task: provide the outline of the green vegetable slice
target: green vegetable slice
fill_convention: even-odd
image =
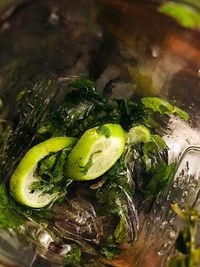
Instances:
[[[125,145],[125,135],[124,131],[120,125],[114,124],[107,124],[87,130],[81,137],[75,146],[70,153],[66,162],[66,166],[65,171],[68,178],[76,180],[91,180],[96,178],[100,176],[113,166],[123,153]]]
[[[35,208],[41,208],[47,205],[51,202],[56,199],[57,195],[56,193],[52,194],[44,193],[40,190],[31,190],[31,186],[34,182],[38,182],[40,178],[35,176],[34,175],[37,168],[38,162],[47,156],[51,153],[55,153],[65,148],[69,148],[70,150],[75,143],[77,139],[70,137],[54,137],[56,138],[51,138],[33,147],[29,150],[21,161],[17,168],[13,174],[10,181],[10,191],[15,200],[24,205]]]
[[[130,129],[126,136],[127,138],[127,143],[132,144],[140,143],[141,142],[145,143],[150,141],[151,137],[150,130],[149,132],[148,128],[143,125],[137,125],[139,126],[135,126]]]

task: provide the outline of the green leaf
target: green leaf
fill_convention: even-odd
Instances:
[[[52,216],[52,214],[50,208],[48,206],[40,209],[36,209],[28,207],[25,206],[18,203],[10,196],[9,195],[9,200],[11,204],[11,205],[16,212],[27,218],[27,217],[31,217],[35,219],[36,219],[36,221],[50,220],[50,219]]]
[[[98,101],[103,102],[107,102],[107,100],[102,96],[104,95],[99,94],[96,90],[96,86],[95,82],[86,78],[79,78],[81,79],[76,79],[69,84],[69,87],[73,88],[78,89],[81,94],[81,96],[85,96],[89,99],[92,99],[98,102]]]
[[[52,110],[48,118],[39,129],[39,133],[48,137],[55,136],[64,135],[71,136],[75,136],[79,137],[85,131],[90,128],[103,124],[111,122],[118,122],[119,116],[118,112],[115,107],[108,103],[106,99],[95,90],[95,83],[87,79],[78,79],[74,81],[68,86],[73,89],[71,92],[66,94],[65,99],[56,110]]]
[[[76,248],[73,248],[69,251],[65,257],[65,260],[66,266],[75,266],[80,263],[81,257],[81,251],[80,249],[75,247]]]
[[[71,183],[71,180],[67,180],[67,179],[64,175],[64,166],[70,150],[68,147],[67,149],[63,149],[63,150],[48,156],[41,160],[38,165],[35,175],[40,177],[39,181],[32,184],[30,188],[32,190],[41,190],[44,192],[52,193],[61,192],[60,197],[62,198],[66,191],[67,186]]]
[[[176,161],[168,165],[167,150],[168,148],[163,138],[158,135],[152,134],[150,142],[144,143],[136,144],[132,146],[133,151],[134,165],[134,175],[135,179],[134,180],[136,184],[136,192],[141,198],[141,194],[145,198],[152,200],[156,198],[159,193],[163,191],[166,187],[170,185],[171,182],[176,170]]]
[[[80,79],[76,79],[72,81],[69,85],[69,87],[75,88],[80,90],[87,91],[85,92],[89,91],[90,92],[91,90],[95,91],[95,82],[89,79],[85,78],[78,78]]]
[[[117,162],[105,175],[106,179],[104,185],[97,191],[96,196],[99,203],[103,204],[103,210],[102,215],[115,215],[118,217],[119,221],[117,225],[113,230],[113,245],[116,241],[118,243],[129,242],[129,227],[127,222],[128,220],[128,214],[127,197],[127,193],[131,198],[134,192],[133,192],[132,188],[127,179],[126,173],[127,169],[125,161],[125,153]]]
[[[176,114],[181,118],[186,121],[190,120],[189,119],[189,115],[183,110],[175,106],[174,109],[173,113]]]
[[[21,225],[24,221],[22,217],[18,214],[12,206],[9,201],[8,193],[5,185],[1,183],[0,188],[0,228],[15,228]]]
[[[152,171],[152,177],[149,182],[145,190],[144,189],[146,197],[150,198],[154,198],[171,183],[173,177],[175,173],[176,168],[176,164],[174,163],[169,164],[169,165],[163,161],[159,162],[161,163],[156,164],[154,168],[150,171]]]
[[[152,112],[159,112],[163,114],[170,114],[175,112],[174,107],[166,101],[162,99],[154,97],[144,98],[142,100],[143,104],[139,101],[135,102],[127,100],[115,100],[111,103],[99,93],[95,89],[95,83],[87,79],[77,79],[67,86],[73,89],[71,92],[66,94],[65,99],[55,111],[55,107],[50,113],[48,117],[42,125],[40,125],[39,132],[43,137],[48,138],[54,136],[66,135],[69,136],[80,137],[87,129],[108,123],[116,123],[121,125],[125,130],[129,130],[133,126],[140,124],[148,125],[150,124],[151,128],[155,128],[152,122]],[[176,108],[176,113],[186,119],[186,114],[177,109]],[[109,132],[105,135],[109,136]]]
[[[129,130],[133,125],[138,124],[145,124],[149,116],[149,114],[140,103],[135,103],[131,101],[127,100],[116,100],[117,104],[118,112],[120,115],[120,123],[123,127],[125,130]]]
[[[198,242],[198,228],[200,220],[200,215],[198,211],[193,208],[189,207],[186,207],[185,210],[181,210],[176,202],[175,204],[171,205],[173,209],[184,223],[184,227],[179,233],[176,240],[175,245],[175,255],[174,255],[170,257],[168,267],[177,267],[181,266],[186,267],[197,267],[199,266],[200,258],[200,248]]]
[[[121,216],[120,220],[114,232],[114,237],[116,242],[119,243],[124,243],[128,241],[128,237],[127,222],[125,218]]]
[[[38,170],[37,172],[39,176],[43,176],[44,174],[50,176],[50,177],[52,176],[51,171],[55,163],[56,159],[56,152],[55,154],[48,156],[39,162],[38,166]]]
[[[181,25],[187,28],[199,28],[200,26],[200,12],[196,9],[189,5],[182,3],[175,3],[171,1],[167,1],[169,2],[164,3],[159,9],[160,12],[167,15],[172,17],[178,21]]]
[[[148,156],[149,158],[151,155],[155,155],[155,153],[159,153],[164,150],[168,148],[166,143],[163,138],[156,134],[152,135],[151,136],[151,140],[148,142],[144,143],[143,148],[144,155]]]
[[[57,153],[57,156],[55,164],[53,166],[52,171],[52,175],[51,182],[55,183],[59,183],[64,177],[64,167],[65,163],[70,151],[69,149],[65,149],[61,151],[62,152]]]
[[[163,153],[161,153],[167,149],[167,146],[164,140],[158,135],[151,135],[151,140],[143,145],[143,154],[142,158],[144,162],[146,167],[146,171],[148,171],[153,167],[152,163],[152,159],[154,158],[154,162],[162,161]]]
[[[102,246],[101,245],[100,252],[101,254],[105,256],[108,260],[112,260],[116,255],[119,255],[120,251],[120,249],[116,246],[113,245],[113,242],[115,241],[111,240],[112,243],[109,244],[109,243]]]

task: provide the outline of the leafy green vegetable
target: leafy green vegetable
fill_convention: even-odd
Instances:
[[[119,218],[119,222],[114,230],[113,235],[115,242],[119,243],[128,242],[129,240],[129,234],[128,225],[127,221],[129,212],[127,204],[127,196],[125,192],[128,194],[133,195],[133,192],[131,187],[127,180],[126,174],[125,155],[123,155],[113,167],[108,171],[106,175],[107,179],[103,187],[97,191],[96,195],[98,202],[104,204],[104,215],[109,214],[117,215]]]
[[[143,145],[142,149],[143,151],[143,155],[142,157],[144,161],[146,167],[146,171],[149,171],[154,166],[156,162],[161,161],[162,161],[163,153],[161,152],[166,151],[167,147],[167,146],[164,140],[158,135],[151,135],[151,140]],[[153,162],[154,164],[151,163]]]
[[[70,151],[67,149],[66,151],[64,148],[64,150],[57,154],[56,162],[55,163],[52,169],[52,174],[51,181],[57,184],[59,182],[63,180],[64,176],[64,166],[66,161],[66,157],[67,158]]]
[[[73,81],[69,84],[69,87],[74,88],[79,90],[82,95],[83,96],[87,95],[87,97],[93,99],[97,102],[107,102],[107,101],[103,96],[98,93],[97,92],[95,87],[96,85],[94,81],[84,78],[82,79],[77,79]]]
[[[108,123],[116,123],[121,125],[125,130],[129,130],[133,125],[142,124],[148,127],[155,128],[153,123],[152,116],[152,112],[158,112],[162,115],[165,114],[169,115],[174,113],[177,114],[187,121],[188,117],[188,114],[162,99],[154,97],[148,97],[144,98],[140,101],[134,102],[127,100],[115,100],[111,103],[104,97],[95,90],[95,83],[86,79],[77,79],[67,86],[73,90],[71,92],[66,94],[65,100],[58,106],[58,108],[51,111],[48,117],[39,129],[39,133],[47,138],[54,136],[66,135],[69,136],[79,137],[88,129]]]
[[[141,124],[152,129],[155,133],[154,124],[152,118],[152,114],[157,112],[163,115],[169,115],[175,113],[179,114],[186,119],[186,115],[166,101],[159,98],[144,98],[140,101],[136,102],[125,100],[116,100],[111,103],[95,91],[95,83],[83,78],[72,82],[69,86],[73,89],[72,92],[67,94],[65,99],[56,112],[54,110],[50,115],[47,130],[51,134],[57,135],[60,134],[65,134],[79,137],[87,129],[95,126],[99,126],[97,131],[109,137],[109,132],[100,125],[108,122],[121,124],[123,128],[127,130],[136,125]],[[142,176],[138,179],[143,179],[142,183],[140,182],[139,188],[147,198],[153,198],[170,183],[175,167],[173,164],[168,166],[167,160],[165,159],[166,155],[167,147],[163,139],[158,134],[151,134],[151,141],[133,147],[140,149],[135,153],[139,155],[136,160],[141,162],[140,165],[145,167],[141,173],[141,166],[137,176]],[[98,190],[96,195],[98,202],[105,205],[105,213],[119,216],[119,222],[113,234],[116,242],[124,242],[128,240],[127,223],[123,218],[128,218],[127,200],[125,194],[121,187],[132,196],[133,192],[125,174],[127,169],[124,156],[106,173],[106,179],[102,187]],[[82,171],[86,172],[88,168],[92,165],[92,158],[90,158],[86,167],[88,167]]]
[[[122,216],[121,215],[120,220],[114,232],[114,237],[116,242],[118,243],[122,243],[129,240],[129,236],[127,223],[126,219]]]
[[[32,184],[30,189],[33,190],[42,189],[44,193],[45,192],[52,193],[58,192],[61,192],[61,196],[64,196],[65,191],[70,183],[73,181],[69,180],[67,182],[64,176],[64,166],[69,153],[69,149],[65,149],[63,150],[48,156],[39,162],[35,175],[40,177],[39,181]]]
[[[187,28],[196,28],[200,27],[200,14],[198,10],[198,9],[193,8],[193,7],[183,3],[175,3],[171,1],[167,1],[169,2],[164,3],[159,9],[160,12],[164,14],[168,15],[174,18],[183,26]],[[191,0],[189,1],[185,1],[187,2],[190,4],[190,2]]]
[[[158,153],[162,152],[162,151],[167,149],[167,146],[164,140],[165,139],[162,139],[159,135],[155,134],[153,135],[151,135],[151,139],[150,141],[145,143],[143,146],[143,151],[145,156],[149,158],[150,156],[154,156],[156,154],[154,153]]]
[[[164,140],[158,135],[151,135],[151,140],[147,143],[135,145],[133,147],[135,163],[134,166],[134,171],[136,186],[136,191],[138,194],[143,193],[145,198],[153,200],[164,189],[169,186],[172,181],[173,175],[175,174],[176,166],[176,161],[168,165],[167,154],[167,146]]]
[[[78,79],[71,83],[69,86],[73,91],[67,94],[64,101],[59,106],[57,110],[52,110],[47,120],[39,129],[39,133],[48,137],[61,135],[65,135],[79,137],[85,130],[108,123],[117,123],[123,126],[124,129],[129,129],[136,123],[143,123],[148,119],[149,111],[140,103],[133,103],[132,101],[124,100],[115,100],[112,104],[104,97],[95,91],[95,84],[87,79]]]
[[[107,237],[109,238],[104,242],[105,243],[101,245],[100,252],[102,255],[107,256],[105,257],[109,260],[112,260],[114,257],[120,253],[120,249],[116,246],[112,244],[114,243],[112,236],[111,237]]]
[[[44,135],[52,136],[52,135],[56,136],[62,135],[67,133],[68,136],[79,136],[86,130],[95,126],[102,124],[105,122],[115,121],[115,117],[112,106],[100,95],[95,91],[94,83],[92,81],[85,79],[78,79],[69,84],[69,87],[74,90],[66,95],[65,100],[61,103],[56,111],[52,110],[46,122],[40,127],[39,132]],[[112,113],[109,115],[110,111]]]
[[[107,185],[115,187],[116,186],[123,187],[128,193],[133,194],[131,186],[128,182],[127,179],[126,173],[127,169],[126,162],[126,154],[124,153],[111,169],[105,174],[106,179],[106,183]]]
[[[160,192],[168,186],[172,181],[173,176],[175,173],[176,168],[176,164],[174,163],[172,163],[168,165],[165,161],[161,161],[160,163],[155,165],[155,167],[151,170],[152,174],[152,178],[149,181],[145,190],[145,195],[149,198],[156,198],[159,193]]]
[[[108,230],[112,232],[106,233],[100,243],[99,251],[109,259],[111,259],[120,252],[117,246],[121,243],[133,241],[134,235],[134,225],[132,224],[135,217],[133,199],[134,194],[138,194],[139,198],[154,200],[159,193],[170,184],[176,168],[176,163],[168,164],[167,153],[167,146],[163,138],[159,135],[156,127],[160,125],[156,118],[170,118],[166,115],[174,114],[178,115],[185,120],[188,120],[188,116],[185,112],[162,99],[154,97],[144,98],[135,102],[126,100],[114,100],[111,102],[96,91],[94,82],[87,79],[78,79],[67,85],[71,91],[67,93],[64,100],[57,106],[53,105],[48,116],[40,125],[38,132],[39,139],[44,139],[55,136],[70,136],[79,137],[87,130],[97,126],[97,133],[109,138],[111,133],[109,129],[102,125],[108,123],[116,123],[121,125],[124,130],[135,129],[134,135],[140,135],[140,138],[136,138],[137,142],[127,143],[127,147],[125,152],[112,168],[99,178],[101,184],[91,189],[96,191],[97,209],[98,214],[104,216],[112,216],[114,221],[113,228]],[[60,192],[61,202],[66,194],[69,185],[72,181],[67,179],[64,174],[63,169],[69,152],[65,150],[51,155],[41,160],[35,174],[40,177],[39,182],[33,183],[30,189],[35,190],[42,188],[42,191],[51,193]],[[39,209],[34,209],[23,207],[15,202],[11,198],[11,206],[21,214],[26,216],[30,216],[38,221],[43,222],[52,219],[52,213],[50,207]],[[74,249],[66,256],[66,264],[71,265],[76,265],[80,260],[81,254],[79,249]],[[85,174],[93,163],[92,154],[83,170]],[[90,182],[85,182],[82,189],[84,190],[88,185],[92,188]],[[128,160],[133,161],[135,165],[130,168]],[[73,182],[73,187],[79,186],[79,182]],[[101,153],[100,150],[94,153]],[[130,171],[132,175],[128,175]]]
[[[57,156],[56,154],[51,154],[53,155],[48,156],[41,161],[39,162],[38,166],[38,170],[35,172],[38,173],[38,177],[39,176],[45,175],[51,177],[53,176],[52,171],[52,169],[55,163]]]
[[[168,266],[171,267],[197,267],[199,266],[200,258],[200,247],[197,243],[197,238],[196,240],[197,234],[198,226],[200,222],[200,214],[194,209],[190,207],[186,207],[186,208],[183,212],[176,203],[172,207],[177,214],[183,221],[185,225],[183,229],[183,230],[180,231],[176,240],[175,247],[175,251],[176,249],[175,255],[170,258],[169,261]]]
[[[75,266],[80,263],[81,257],[81,251],[80,249],[75,247],[76,248],[73,248],[69,251],[65,257],[65,262],[66,266]]]
[[[22,217],[17,213],[11,204],[9,200],[8,193],[5,184],[1,184],[0,187],[0,228],[15,228],[21,225],[24,221]]]
[[[116,100],[117,102],[117,107],[120,118],[120,123],[123,127],[126,130],[130,129],[133,125],[138,124],[146,124],[144,123],[148,120],[149,114],[150,113],[146,110],[144,106],[139,103],[133,103],[132,101],[126,100]]]
[[[18,203],[10,196],[9,197],[9,201],[14,210],[19,214],[20,214],[25,217],[31,217],[33,218],[40,223],[40,222],[44,222],[44,220],[50,220],[52,217],[52,213],[49,207],[48,206],[43,208],[38,209],[27,207]]]

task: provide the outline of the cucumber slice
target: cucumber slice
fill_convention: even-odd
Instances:
[[[124,131],[120,125],[114,124],[107,124],[87,130],[81,137],[75,146],[70,153],[67,159],[66,164],[65,172],[67,177],[71,179],[78,180],[91,180],[96,178],[100,176],[113,166],[122,154],[124,150],[125,146],[125,135]]]
[[[150,141],[151,137],[150,130],[149,132],[148,128],[143,125],[137,125],[139,126],[135,126],[130,129],[126,136],[127,137],[127,141],[125,141],[129,144],[134,144],[142,142],[145,143]]]
[[[76,143],[76,139],[71,137],[54,137],[56,138],[51,138],[33,147],[27,152],[15,171],[11,177],[10,184],[10,191],[15,200],[24,205],[35,208],[41,208],[47,205],[51,202],[56,199],[57,195],[56,193],[54,194],[43,193],[42,191],[38,190],[34,190],[34,191],[30,189],[32,183],[39,181],[39,178],[34,176],[38,163],[38,162],[51,153],[55,153],[60,150],[68,148],[71,150],[75,143]]]

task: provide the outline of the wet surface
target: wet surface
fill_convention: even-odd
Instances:
[[[153,4],[149,5],[142,4],[137,1],[115,1],[93,0],[63,1],[59,0],[43,1],[37,0],[25,3],[10,14],[10,18],[3,20],[0,26],[0,97],[3,102],[3,107],[0,112],[0,121],[2,128],[2,141],[0,147],[2,156],[5,148],[6,138],[12,130],[18,129],[24,102],[20,105],[16,100],[23,96],[23,92],[29,90],[35,82],[41,79],[52,79],[60,85],[72,76],[88,76],[97,80],[98,90],[104,90],[111,96],[115,98],[130,98],[143,95],[161,95],[185,109],[191,116],[190,125],[177,121],[173,117],[165,130],[166,140],[169,146],[171,160],[181,158],[180,171],[186,167],[188,159],[192,165],[190,176],[195,177],[194,183],[199,174],[199,170],[196,166],[199,159],[199,154],[191,150],[185,152],[186,157],[180,157],[184,150],[193,145],[200,145],[199,129],[200,103],[200,31],[183,29],[172,19],[157,13]],[[161,198],[156,202],[149,219],[145,222],[146,228],[141,233],[137,249],[132,254],[132,248],[125,248],[125,257],[113,262],[113,266],[144,266],[148,266],[153,257],[152,266],[161,266],[164,258],[157,256],[169,250],[175,234],[170,220],[174,221],[174,216],[169,211],[171,202],[176,198],[181,201],[186,199],[188,193],[183,196],[184,191],[191,179],[182,181],[178,169],[175,181],[182,183],[182,188],[177,192],[166,192],[166,199]],[[40,102],[44,109],[44,115],[49,102],[44,102],[44,97],[50,100],[55,96],[53,94],[43,95],[39,90],[35,93],[42,96]],[[29,262],[25,266],[30,266],[35,257],[34,251],[29,247],[31,253],[26,255]],[[27,117],[34,109],[34,103],[31,95],[30,98],[29,109],[25,109]],[[33,266],[46,266],[46,261],[38,258]],[[194,195],[198,195],[198,184],[190,188]],[[43,258],[54,257],[40,250]],[[149,229],[148,238],[149,242],[144,245],[146,238],[146,229]],[[85,231],[86,239],[93,238]],[[129,261],[123,260],[131,253]],[[156,242],[163,235],[166,239]],[[196,200],[187,198],[191,203]],[[67,223],[64,227],[68,230],[69,226]],[[157,246],[151,246],[154,240]],[[18,254],[24,257],[23,251]],[[160,213],[160,206],[162,202],[162,208]],[[19,156],[23,153],[19,151]]]

